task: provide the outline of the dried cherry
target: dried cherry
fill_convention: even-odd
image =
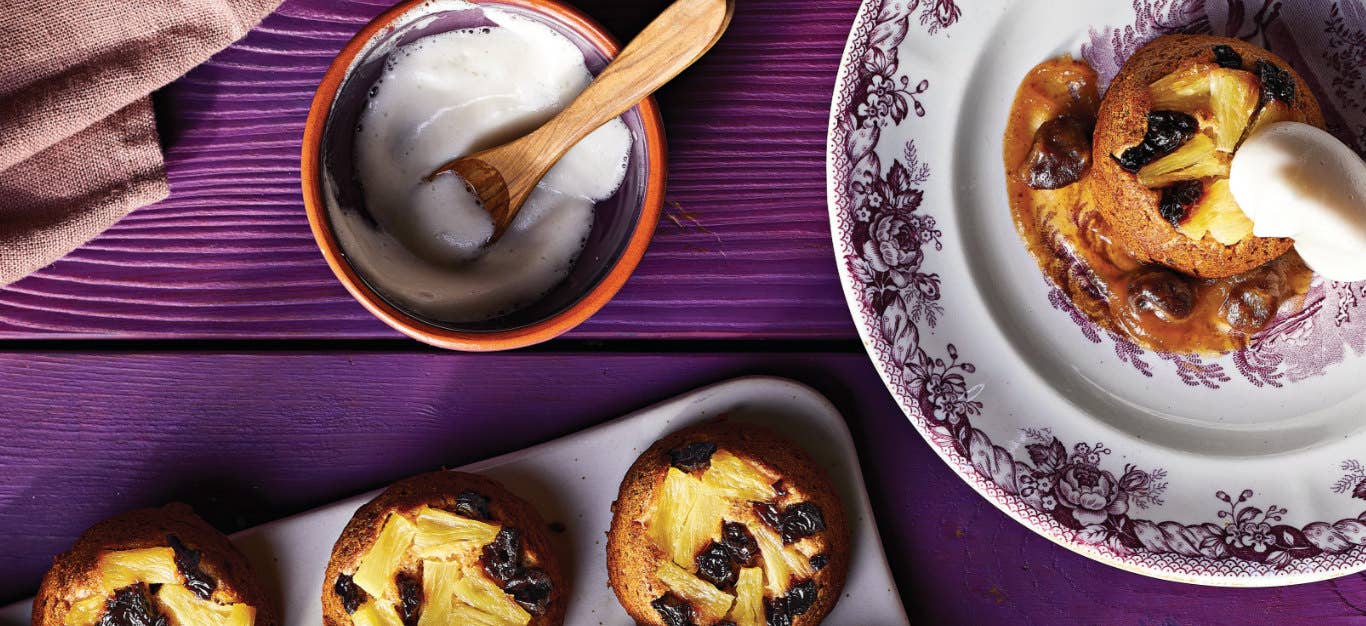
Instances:
[[[1203,196],[1204,188],[1202,181],[1198,180],[1186,180],[1177,182],[1163,189],[1161,195],[1159,210],[1161,216],[1175,227],[1178,227],[1189,218],[1190,212]]]
[[[1144,166],[1174,151],[1187,141],[1198,129],[1198,122],[1192,115],[1174,111],[1152,111],[1147,116],[1147,127],[1142,143],[1124,150],[1118,157],[1113,157],[1124,170],[1136,173]]]
[[[766,524],[775,530],[781,531],[781,515],[776,506],[771,503],[755,502],[753,507],[757,517]]]
[[[504,591],[513,596],[514,600],[531,614],[536,615],[544,614],[550,599],[553,586],[551,579],[544,571],[538,568],[526,568],[518,577],[511,580],[503,587]]]
[[[349,614],[354,613],[365,601],[368,597],[365,591],[359,588],[354,582],[352,576],[344,574],[340,574],[334,584],[333,591],[340,597],[344,610]]]
[[[695,557],[695,563],[699,577],[711,583],[719,589],[726,589],[734,585],[738,578],[738,571],[733,565],[730,551],[723,545],[713,541]]]
[[[176,535],[167,535],[167,541],[173,551],[175,565],[185,581],[185,586],[203,600],[209,600],[217,586],[217,582],[200,568],[201,555],[199,551],[192,550],[185,546]]]
[[[722,528],[722,543],[729,553],[731,559],[743,567],[753,567],[760,553],[757,542],[745,525],[737,522],[724,522]]]
[[[95,626],[170,626],[167,617],[158,613],[154,605],[144,592],[142,585],[138,584],[119,589],[114,596],[106,601],[105,612]]]
[[[504,528],[499,531],[494,540],[483,548],[481,562],[485,571],[494,582],[501,588],[505,588],[509,582],[519,577],[523,571],[521,563],[521,546],[520,533],[517,529]]]
[[[651,606],[659,613],[666,626],[695,626],[693,607],[685,600],[670,591],[659,598],[651,602]]]
[[[418,576],[408,572],[400,572],[394,577],[400,600],[397,608],[404,626],[416,626],[419,620],[423,599],[423,592],[422,583]]]
[[[489,508],[490,499],[484,495],[471,491],[465,491],[456,496],[455,513],[470,519],[483,520],[491,519]]]
[[[812,502],[801,502],[788,507],[782,512],[780,528],[784,544],[790,544],[825,530],[825,526],[822,514],[818,506]]]
[[[1272,100],[1279,100],[1287,104],[1293,104],[1295,97],[1295,81],[1288,71],[1266,60],[1259,60],[1254,63],[1254,71],[1257,75],[1261,83],[1260,100],[1264,104]]]
[[[673,466],[681,470],[689,472],[708,468],[712,455],[718,450],[716,444],[711,442],[694,442],[668,451]]]
[[[768,626],[791,626],[792,622],[792,616],[789,610],[787,597],[780,597],[771,599],[765,598],[764,602],[765,620]]]
[[[1195,304],[1195,294],[1188,280],[1183,276],[1169,270],[1153,268],[1140,274],[1131,281],[1128,287],[1128,303],[1136,311],[1151,311],[1160,319],[1169,322],[1182,321],[1192,314]]]
[[[1031,189],[1059,189],[1077,182],[1089,167],[1091,160],[1091,140],[1095,122],[1092,118],[1064,114],[1046,122],[1036,131],[1031,149],[1025,161],[1024,179]]]
[[[817,588],[813,580],[806,580],[793,585],[786,595],[787,609],[790,615],[802,615],[815,603],[817,596]]]
[[[1240,70],[1244,69],[1244,62],[1240,54],[1229,46],[1220,44],[1213,47],[1215,62],[1222,67],[1231,69]]]

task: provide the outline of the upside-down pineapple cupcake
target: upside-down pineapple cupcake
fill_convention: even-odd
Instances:
[[[358,510],[337,541],[326,571],[322,593],[323,621],[326,626],[549,626],[563,623],[566,607],[566,586],[547,537],[546,526],[533,507],[490,479],[472,474],[442,471],[420,475],[398,482]]]
[[[57,556],[43,580],[34,602],[32,626],[275,626],[275,613],[246,561],[225,536],[202,520],[185,504],[173,504],[157,509],[136,510],[101,522],[83,533],[71,550]]]
[[[807,626],[821,622],[838,600],[848,568],[848,532],[843,509],[829,480],[805,452],[766,428],[720,421],[679,431],[655,443],[638,458],[622,482],[608,539],[608,580],[626,611],[640,624],[671,626]]]

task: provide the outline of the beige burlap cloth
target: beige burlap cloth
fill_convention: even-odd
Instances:
[[[169,195],[150,95],[242,36],[282,0],[0,0],[0,285],[8,284],[54,261],[95,236],[135,208],[157,201]]]

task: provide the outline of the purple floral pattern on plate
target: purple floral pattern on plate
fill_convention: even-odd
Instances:
[[[871,344],[868,352],[917,427],[959,473],[987,497],[1037,531],[1061,543],[1133,567],[1174,577],[1255,577],[1337,571],[1359,567],[1366,547],[1366,511],[1352,518],[1293,526],[1283,522],[1288,509],[1272,504],[1257,504],[1254,490],[1216,491],[1207,521],[1150,520],[1141,512],[1162,505],[1170,482],[1164,469],[1108,462],[1113,451],[1102,442],[1065,444],[1047,428],[1023,429],[1023,446],[1002,447],[972,423],[983,416],[982,384],[973,381],[977,368],[953,343],[934,341],[932,332],[944,314],[942,277],[926,269],[926,258],[945,249],[944,235],[926,204],[925,184],[934,173],[911,139],[899,148],[899,155],[884,164],[879,149],[883,131],[929,115],[921,99],[933,86],[901,65],[898,50],[915,20],[932,36],[952,27],[962,15],[955,3],[914,0],[868,0],[860,10],[846,55],[846,73],[835,94],[830,141],[832,219],[851,306]],[[1366,297],[1366,285],[1316,284],[1303,311],[1279,320],[1232,359],[1238,373],[1257,386],[1277,386],[1319,374],[1324,368],[1366,348],[1366,333],[1351,318]],[[1214,0],[1135,0],[1136,24],[1121,29],[1093,30],[1083,54],[1108,78],[1139,45],[1164,32],[1209,32],[1217,14],[1228,31],[1255,39],[1293,60],[1308,51],[1287,54],[1279,23],[1281,4],[1223,0],[1223,12],[1209,10]],[[1050,298],[1054,307],[1069,313],[1090,342],[1113,341],[1116,355],[1147,376],[1153,376],[1152,358],[1173,363],[1184,384],[1215,389],[1232,378],[1222,365],[1199,357],[1150,353],[1093,325],[1056,290]],[[1332,5],[1327,16],[1324,61],[1337,72],[1332,87],[1350,90],[1361,81],[1361,61],[1366,58],[1366,8]],[[1332,492],[1366,500],[1366,466],[1348,460]],[[1366,112],[1333,112],[1339,137],[1366,132]]]

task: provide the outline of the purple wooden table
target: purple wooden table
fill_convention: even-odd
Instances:
[[[295,513],[426,469],[468,462],[554,438],[704,384],[747,373],[777,374],[809,383],[835,400],[850,422],[891,562],[908,612],[916,622],[935,624],[1049,624],[1366,623],[1366,578],[1355,576],[1313,585],[1271,590],[1208,589],[1150,580],[1077,557],[1014,523],[958,480],[903,419],[860,350],[836,280],[825,217],[823,151],[829,92],[856,0],[741,0],[733,30],[714,53],[660,96],[672,143],[669,206],[645,262],[615,301],[567,339],[517,354],[487,355],[437,353],[403,340],[363,312],[335,283],[310,239],[299,199],[297,163],[300,128],[315,83],[334,50],[390,0],[290,0],[246,39],[158,95],[172,198],[136,213],[75,254],[0,293],[0,528],[0,604],[31,594],[48,561],[91,522],[128,508],[183,498],[227,531]],[[623,38],[636,32],[666,0],[580,0],[579,4]],[[488,385],[514,371],[522,385]]]

